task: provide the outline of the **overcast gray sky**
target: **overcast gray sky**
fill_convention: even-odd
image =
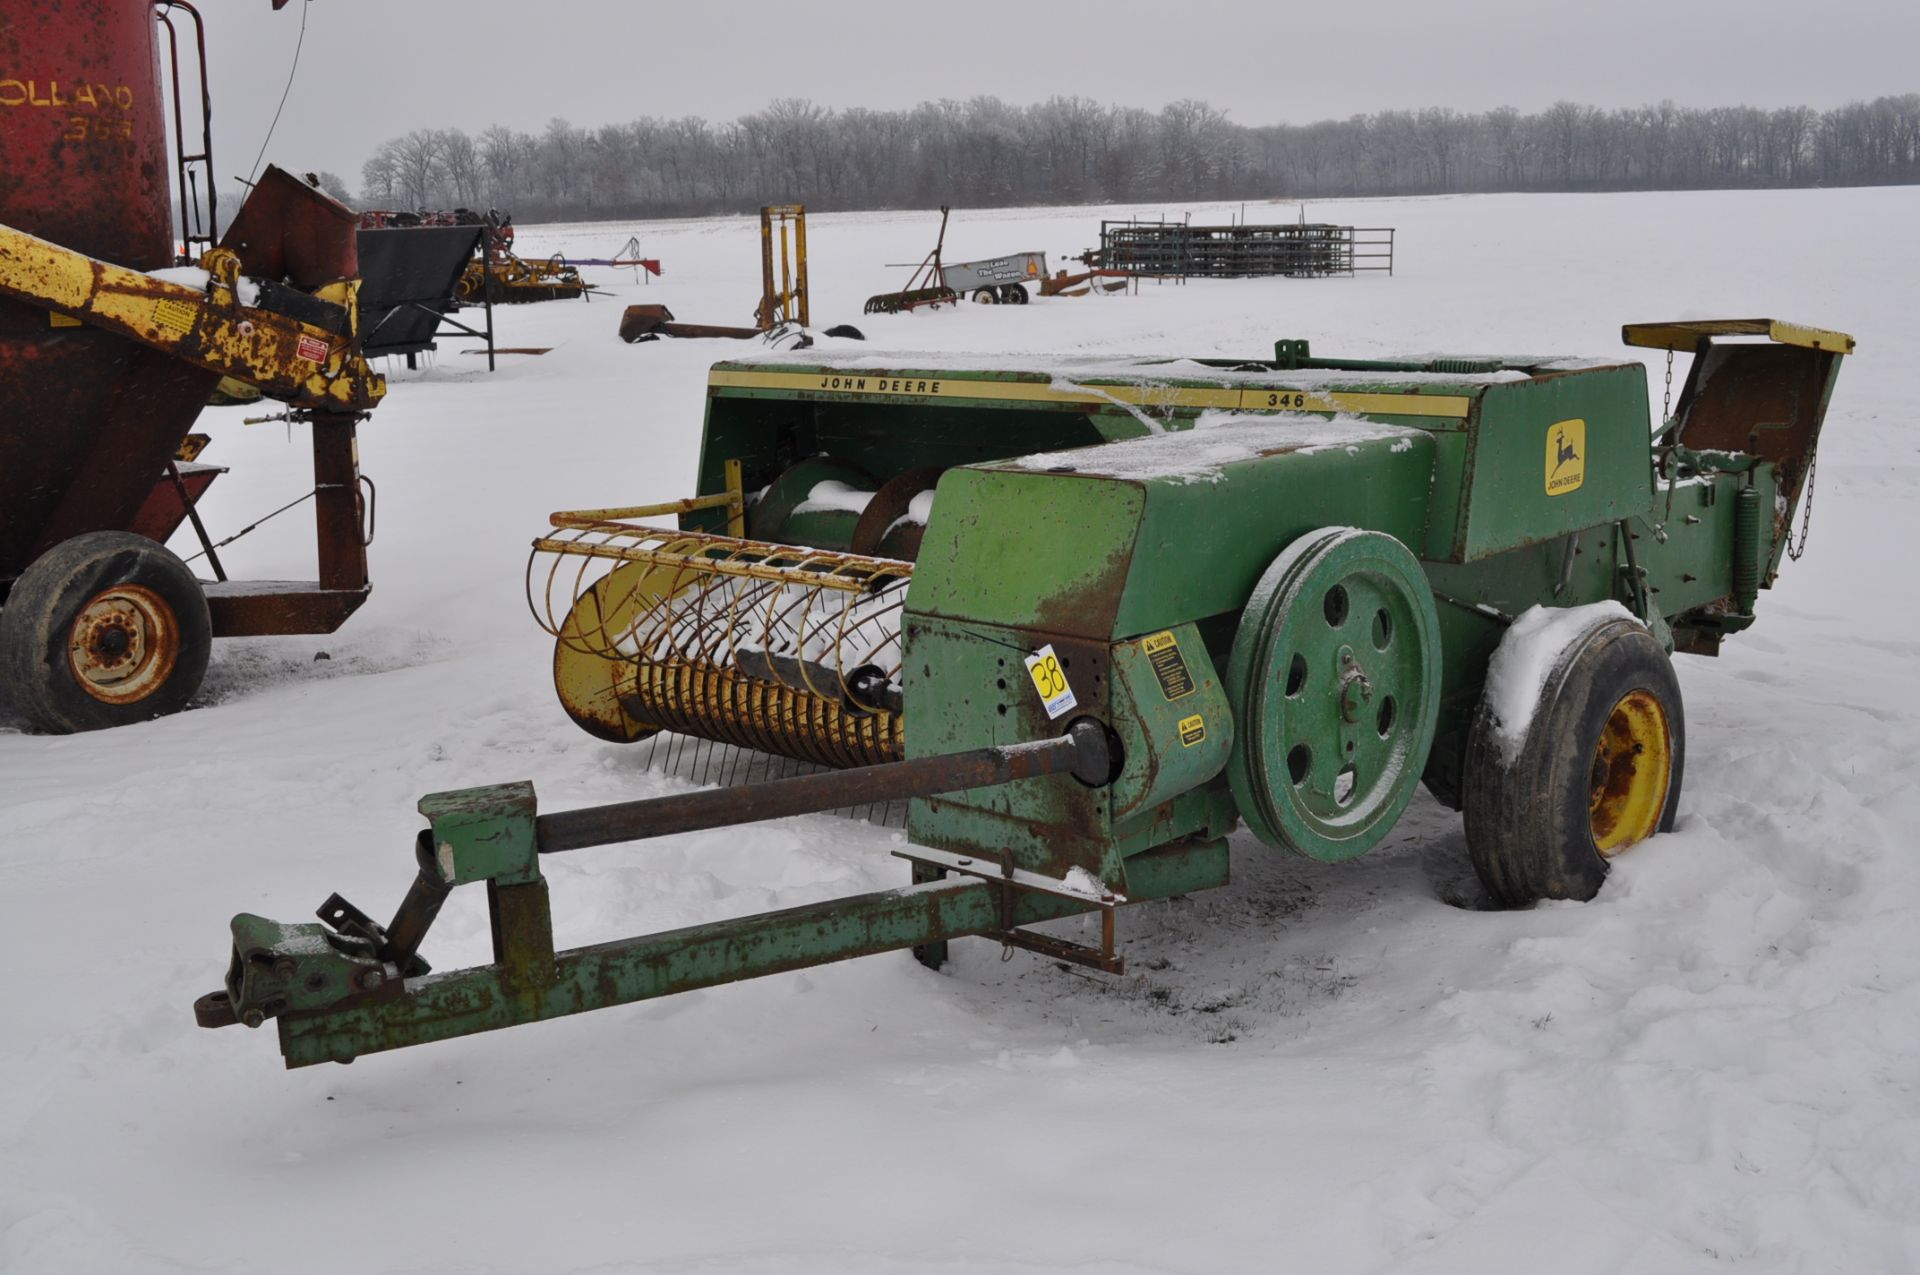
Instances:
[[[1561,99],[1612,107],[1672,98],[1683,105],[1833,106],[1855,99],[1920,90],[1920,0],[1606,0],[1368,0],[1341,5],[1260,0],[957,1],[934,5],[902,0],[722,0],[657,4],[618,0],[309,0],[301,64],[268,157],[290,168],[333,170],[358,189],[360,164],[380,141],[415,128],[504,124],[535,132],[556,116],[584,126],[690,113],[721,121],[793,95],[832,107],[898,108],[931,99],[991,94],[1019,104],[1067,94],[1153,109],[1185,96],[1206,99],[1243,124],[1295,122],[1435,104],[1471,111],[1506,104],[1533,111]],[[284,86],[301,24],[300,0],[275,14],[266,0],[206,2],[221,176],[246,173]]]

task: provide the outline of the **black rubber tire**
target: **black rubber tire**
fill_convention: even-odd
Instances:
[[[211,618],[200,583],[181,560],[157,542],[130,533],[105,531],[75,536],[46,551],[17,579],[0,614],[0,677],[15,707],[36,729],[50,733],[69,733],[114,727],[180,711],[200,688],[211,651]],[[73,625],[89,601],[108,588],[122,585],[139,586],[159,597],[177,627],[177,648],[171,671],[141,698],[127,703],[108,703],[88,693],[67,657]]]
[[[823,336],[864,341],[866,339],[863,332],[852,324],[840,324],[825,329]]]
[[[977,304],[990,305],[999,303],[999,297],[995,288],[983,287],[974,291],[971,295],[971,299]]]
[[[1633,690],[1645,690],[1657,700],[1668,722],[1673,763],[1658,832],[1671,831],[1680,799],[1685,757],[1685,727],[1681,692],[1668,655],[1642,625],[1623,617],[1608,615],[1567,646],[1547,676],[1519,754],[1504,764],[1495,736],[1497,723],[1484,695],[1469,733],[1462,785],[1466,838],[1476,872],[1496,903],[1521,908],[1543,899],[1591,900],[1603,885],[1611,863],[1594,845],[1589,812],[1592,761],[1603,728],[1615,705]]]
[[[1000,289],[1000,303],[1005,304],[1025,305],[1028,301],[1028,295],[1022,284],[1014,283],[1002,285]]]

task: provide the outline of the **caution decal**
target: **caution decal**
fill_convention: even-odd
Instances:
[[[1192,675],[1179,648],[1177,640],[1171,631],[1164,631],[1142,639],[1142,650],[1147,656],[1165,698],[1170,701],[1180,699],[1193,693],[1196,688]]]
[[[183,335],[190,330],[196,317],[196,311],[193,306],[169,300],[160,300],[155,303],[152,320],[156,327]]]

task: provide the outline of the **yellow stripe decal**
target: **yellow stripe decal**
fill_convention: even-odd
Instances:
[[[708,381],[712,388],[763,389],[845,395],[878,395],[1070,404],[1100,404],[1164,408],[1220,409],[1257,412],[1280,411],[1339,412],[1361,415],[1392,415],[1459,419],[1468,415],[1473,400],[1466,396],[1216,388],[1134,384],[1058,387],[1033,383],[934,376],[902,376],[865,373],[751,372],[713,370]]]

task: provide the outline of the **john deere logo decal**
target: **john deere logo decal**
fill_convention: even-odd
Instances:
[[[1556,422],[1547,429],[1545,460],[1545,491],[1548,496],[1564,495],[1578,489],[1583,484],[1586,452],[1584,419],[1573,419]]]

